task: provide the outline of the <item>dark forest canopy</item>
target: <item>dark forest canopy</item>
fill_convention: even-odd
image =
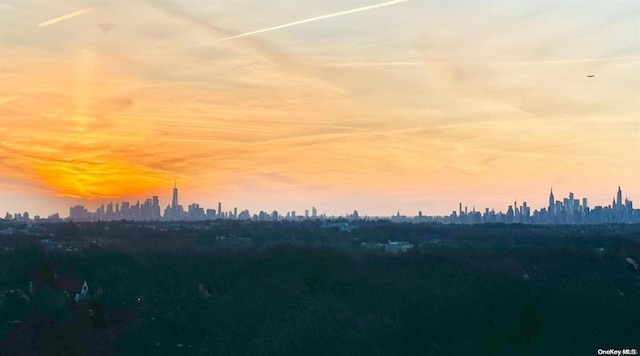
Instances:
[[[393,224],[382,222],[360,222],[354,230],[345,231],[315,223],[140,223],[123,222],[13,227],[13,233],[0,236],[3,248],[0,264],[0,354],[107,354],[208,354],[223,355],[286,354],[403,355],[424,354],[535,355],[567,350],[579,354],[592,354],[599,348],[636,348],[640,298],[639,273],[627,260],[640,261],[637,226],[553,227],[514,225],[457,226],[433,224]],[[64,298],[55,281],[66,277],[87,280],[91,299],[77,303]],[[390,240],[411,243],[415,248],[398,254],[362,247],[388,244]],[[34,270],[47,274],[49,282],[30,289]]]

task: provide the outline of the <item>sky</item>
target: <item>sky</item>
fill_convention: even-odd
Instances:
[[[537,208],[545,206],[551,186],[557,199],[572,193],[589,199],[590,205],[609,205],[619,185],[640,206],[640,2],[633,0],[498,1],[442,0],[240,0],[218,1],[192,0],[2,0],[0,8],[0,214],[27,211],[45,216],[55,212],[67,217],[71,205],[81,204],[93,209],[105,202],[137,201],[157,194],[163,207],[169,204],[174,183],[178,186],[183,206],[195,202],[206,208],[216,208],[219,200],[226,208],[302,213],[313,206],[327,215],[343,215],[354,210],[369,216],[449,214],[461,202],[470,208],[504,210],[516,200]]]

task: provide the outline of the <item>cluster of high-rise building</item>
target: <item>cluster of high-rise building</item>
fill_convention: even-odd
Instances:
[[[111,203],[106,205],[102,205],[93,212],[88,211],[88,209],[81,205],[77,205],[70,208],[69,213],[69,219],[73,221],[102,221],[123,220],[148,221],[161,219],[159,201],[158,196],[154,196],[150,199],[147,199],[144,203],[136,202],[136,204],[132,204],[128,202],[123,202],[122,204],[116,203],[115,206]]]
[[[218,202],[217,209],[205,209],[196,203],[188,205],[186,210],[179,204],[178,195],[178,188],[174,185],[171,204],[166,206],[162,214],[158,197],[154,196],[143,203],[138,202],[131,204],[127,202],[103,205],[97,208],[95,212],[90,212],[86,207],[79,205],[71,207],[69,213],[69,220],[78,222],[93,221],[113,221],[122,220],[145,221],[192,221],[225,219],[268,221],[289,220],[295,221],[320,218],[315,207],[305,211],[304,215],[297,215],[295,211],[287,212],[284,216],[275,211],[270,213],[262,211],[252,216],[248,210],[238,211],[237,207],[229,211],[222,211],[222,203]]]
[[[634,209],[632,201],[628,198],[622,199],[622,191],[620,186],[611,204],[612,205],[589,207],[587,198],[577,199],[572,192],[561,200],[556,200],[552,188],[548,200],[548,206],[532,212],[530,206],[525,202],[518,206],[517,202],[508,206],[506,212],[496,212],[487,208],[484,212],[476,211],[475,207],[470,211],[460,203],[457,211],[453,211],[446,220],[452,223],[472,224],[477,223],[520,223],[543,224],[590,224],[613,223],[640,223],[640,209]]]
[[[64,221],[59,215],[58,213],[52,214],[47,217],[41,217],[38,215],[36,215],[31,218],[29,212],[11,214],[7,212],[5,215],[4,220],[8,221],[23,222],[28,222],[26,223],[35,222],[35,223],[42,222],[60,222]]]

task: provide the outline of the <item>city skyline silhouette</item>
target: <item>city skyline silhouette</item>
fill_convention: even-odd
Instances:
[[[68,216],[57,213],[44,217],[27,212],[11,214],[7,212],[3,220],[25,222],[57,222],[65,220],[78,222],[127,220],[134,221],[198,221],[223,219],[236,220],[275,221],[287,220],[291,221],[339,219],[345,218],[350,220],[367,219],[389,219],[395,222],[433,222],[463,224],[498,223],[553,224],[595,224],[618,223],[640,223],[640,209],[634,209],[632,200],[625,193],[624,198],[620,185],[610,205],[590,205],[587,197],[578,197],[572,192],[557,201],[551,187],[549,194],[547,207],[533,207],[523,200],[519,205],[517,199],[504,210],[488,207],[476,209],[475,205],[469,206],[460,202],[457,209],[446,215],[430,214],[421,210],[413,214],[401,215],[399,209],[396,214],[380,215],[368,215],[359,213],[357,208],[346,214],[330,214],[319,212],[316,206],[296,212],[296,210],[277,210],[252,212],[248,209],[236,206],[227,210],[223,210],[223,202],[217,202],[217,208],[202,206],[196,202],[186,205],[180,204],[177,182],[174,182],[171,201],[163,210],[158,196],[153,196],[142,201],[130,202],[125,201],[102,204],[93,211],[82,205],[75,205],[69,208]]]

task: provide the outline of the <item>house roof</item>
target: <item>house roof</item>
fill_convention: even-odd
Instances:
[[[57,288],[71,293],[80,292],[83,286],[84,280],[76,278],[68,277],[60,277],[56,279]]]
[[[55,263],[46,263],[33,269],[28,273],[33,282],[35,287],[38,288],[42,287],[43,285],[47,285],[53,288],[63,290],[71,293],[80,292],[85,280],[83,279],[62,275],[60,272],[60,266]]]

